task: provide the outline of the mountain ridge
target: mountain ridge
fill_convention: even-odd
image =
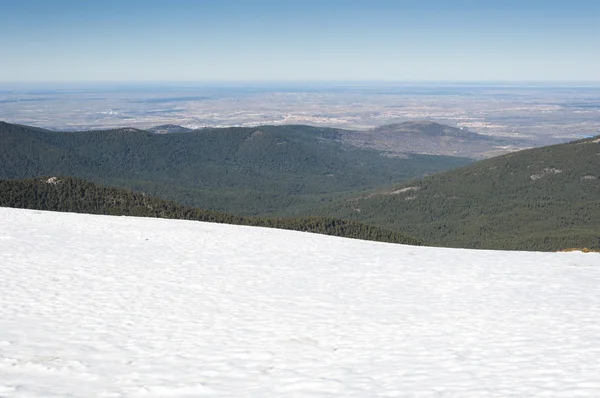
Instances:
[[[448,171],[370,192],[333,205],[326,210],[330,215],[348,218],[390,229],[401,229],[430,245],[490,249],[535,250],[559,250],[572,247],[600,248],[600,136],[567,143],[515,152]]]
[[[190,220],[236,225],[256,226],[300,231],[365,240],[419,245],[420,242],[396,231],[389,231],[348,220],[335,219],[330,217],[269,218],[239,216],[187,206],[127,190],[103,186],[72,177],[54,176],[22,180],[0,180],[0,207],[21,208],[39,210],[82,213],[88,214],[130,216]]]

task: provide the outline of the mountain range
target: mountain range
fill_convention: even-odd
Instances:
[[[335,139],[359,148],[367,148],[381,151],[391,156],[405,156],[405,154],[421,154],[455,156],[477,159],[483,159],[535,146],[529,138],[509,137],[498,137],[472,132],[463,127],[454,127],[426,120],[417,120],[385,125],[366,130],[331,129],[335,134]],[[159,134],[168,133],[190,132],[195,131],[182,126],[170,124],[152,127],[146,130]]]
[[[263,126],[259,128],[202,129],[189,132],[160,134],[130,128],[102,131],[61,133],[0,122],[0,178],[15,180],[45,175],[80,177],[95,183],[138,191],[144,195],[175,201],[177,206],[196,206],[207,211],[223,211],[241,217],[252,215],[270,218],[319,216],[324,219],[349,220],[412,238],[427,245],[487,249],[540,250],[559,250],[575,247],[600,248],[600,136],[569,143],[525,150],[475,162],[467,158],[403,153],[395,158],[385,151],[360,148],[344,143],[344,130],[303,126]],[[416,135],[442,138],[448,135],[465,142],[486,140],[467,131],[420,123],[412,127],[422,131]],[[400,127],[380,127],[382,134],[394,134]],[[75,198],[86,195],[88,188],[70,191]]]
[[[341,142],[341,133],[336,129],[301,126],[265,126],[254,128],[203,129],[182,133],[158,134],[131,128],[100,131],[74,132],[57,132],[0,122],[0,178],[20,179],[48,175],[65,175],[82,178],[102,184],[131,189],[185,204],[243,215],[270,215],[287,216],[305,214],[312,208],[337,199],[343,196],[452,168],[473,162],[466,158],[410,154],[400,157],[383,156],[380,151],[355,147]]]

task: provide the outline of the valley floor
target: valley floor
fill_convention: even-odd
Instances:
[[[362,241],[297,232],[187,221],[86,215],[0,208],[0,397],[270,397],[599,397],[600,389],[600,255],[596,253],[552,253],[481,251],[417,247]]]

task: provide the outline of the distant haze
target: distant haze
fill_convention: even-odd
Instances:
[[[293,80],[496,81],[600,81],[600,23],[600,6],[590,1],[504,1],[492,6],[472,1],[312,1],[185,1],[145,0],[88,2],[24,0],[17,2],[2,2],[2,13],[5,17],[0,27],[0,47],[2,51],[0,82],[116,81],[228,81]]]

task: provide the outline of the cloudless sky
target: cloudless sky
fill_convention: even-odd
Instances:
[[[600,81],[600,1],[484,1],[433,0],[429,1],[397,1],[309,0],[303,1],[203,0],[108,0],[102,1],[0,0],[0,82],[61,81],[299,81],[307,80],[384,81]]]

